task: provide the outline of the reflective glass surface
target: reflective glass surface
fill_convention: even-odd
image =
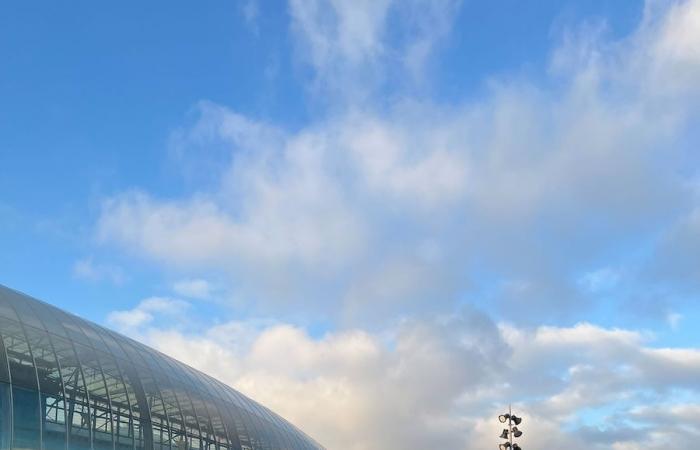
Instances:
[[[321,446],[281,417],[222,383],[144,345],[13,290],[0,285],[0,450],[20,449],[45,450],[323,450]]]

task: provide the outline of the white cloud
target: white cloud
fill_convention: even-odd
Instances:
[[[172,288],[175,293],[185,297],[197,299],[207,299],[211,297],[212,293],[212,287],[210,283],[203,279],[183,279],[174,282]]]
[[[95,282],[106,281],[119,285],[124,283],[127,277],[124,271],[121,267],[113,265],[97,263],[91,258],[77,260],[73,266],[73,275],[78,278]]]
[[[607,267],[589,272],[588,272],[580,278],[579,283],[592,292],[598,292],[614,288],[619,281],[621,275],[618,270]]]
[[[203,335],[182,333],[161,327],[141,328],[141,336],[158,349],[217,377],[283,415],[329,447],[345,450],[424,448],[431,445],[443,448],[490,448],[501,430],[495,417],[511,398],[517,411],[524,416],[522,446],[529,448],[553,448],[566,442],[568,448],[620,448],[655,449],[690,442],[699,436],[697,427],[687,435],[679,433],[680,423],[672,423],[669,417],[693,410],[700,377],[700,349],[658,349],[647,345],[651,337],[630,330],[608,329],[584,323],[569,327],[539,327],[533,330],[502,324],[497,327],[485,316],[470,310],[457,315],[409,321],[372,333],[358,329],[330,332],[316,339],[298,327],[285,324],[232,322],[216,326]],[[580,411],[595,411],[593,422],[580,423]],[[641,398],[646,406],[637,408],[620,421]],[[667,393],[684,392],[675,402]]]
[[[660,34],[658,40],[653,44],[651,51],[655,66],[654,75],[659,77],[655,81],[662,82],[664,88],[674,94],[683,95],[700,93],[700,87],[697,81],[700,76],[700,3],[696,0],[673,2],[668,13],[664,15],[660,23]]]
[[[669,312],[667,315],[666,319],[668,323],[672,330],[677,331],[680,325],[683,318],[683,315],[675,312]]]
[[[153,320],[155,315],[159,314],[168,318],[167,322],[172,323],[172,319],[181,314],[190,306],[187,302],[181,300],[162,297],[150,297],[143,300],[134,308],[129,310],[115,311],[111,312],[107,317],[107,321],[112,325],[123,331],[130,332],[140,327],[150,324]]]
[[[107,319],[109,323],[121,329],[125,329],[132,328],[143,325],[153,320],[153,316],[151,314],[143,310],[137,308],[137,309],[118,311],[111,312]]]
[[[426,1],[422,0],[364,0],[351,2],[335,0],[329,2],[290,0],[289,5],[292,32],[295,37],[298,56],[313,68],[312,90],[320,94],[317,99],[322,99],[330,93],[334,101],[355,104],[369,101],[377,89],[398,85],[404,87],[421,84],[424,70],[437,43],[449,33],[456,12],[461,2],[457,0]]]
[[[697,0],[657,12],[656,20],[646,19],[634,34],[616,43],[587,40],[581,49],[571,42],[555,55],[566,66],[556,88],[520,80],[495,81],[485,97],[453,108],[404,99],[387,108],[375,108],[360,102],[291,133],[215,105],[202,102],[200,121],[178,136],[178,149],[185,156],[190,146],[227,145],[230,153],[216,175],[218,185],[187,198],[167,200],[136,191],[115,196],[104,203],[98,229],[101,238],[174,267],[222,269],[229,273],[241,295],[274,307],[308,305],[321,313],[340,311],[349,318],[372,314],[449,304],[472,283],[472,266],[513,288],[513,281],[524,289],[500,291],[501,298],[515,317],[563,314],[587,306],[578,281],[587,264],[625,247],[629,239],[651,240],[684,211],[693,196],[682,168],[684,157],[673,145],[686,134],[691,111],[698,106],[691,96],[670,95],[659,79],[675,80],[670,63],[660,64],[658,44],[679,41],[676,59],[695,61],[690,24],[700,4]],[[301,40],[307,43],[319,73],[337,59],[353,64],[366,60],[381,60],[394,41],[384,38],[385,15],[395,13],[395,5],[379,2],[352,9],[343,3],[291,2],[291,12]],[[681,37],[669,37],[674,25],[684,30]],[[430,242],[431,257],[426,258],[425,242]]]
[[[697,270],[700,263],[700,205],[696,207],[681,217],[670,227],[665,232],[660,244],[657,248],[653,260],[650,265],[655,275],[665,281],[669,281],[677,288],[684,288],[688,286],[700,286],[700,271]]]
[[[260,6],[258,0],[248,0],[243,3],[241,7],[241,11],[245,20],[247,24],[256,35],[259,31],[258,27],[258,23],[260,12]]]

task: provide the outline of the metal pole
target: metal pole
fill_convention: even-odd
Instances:
[[[509,441],[511,445],[511,450],[512,448],[513,439],[512,426],[512,404],[509,404]]]

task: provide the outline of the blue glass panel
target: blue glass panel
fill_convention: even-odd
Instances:
[[[91,422],[89,406],[89,400],[85,386],[82,371],[72,345],[69,341],[53,336],[52,341],[61,370],[61,374],[65,391],[67,403],[66,420],[69,431],[69,450],[86,450],[91,448]]]
[[[126,389],[121,372],[117,363],[117,359],[98,351],[97,355],[105,377],[105,381],[109,391],[112,417],[113,422],[112,427],[114,434],[116,450],[122,450],[133,449],[134,444],[133,435],[133,416],[131,410],[131,402]]]
[[[18,320],[16,313],[9,300],[11,295],[13,295],[13,291],[8,289],[0,289],[0,317],[16,321]]]
[[[26,335],[28,339],[36,365],[41,395],[42,437],[44,450],[65,450],[67,442],[66,438],[67,434],[66,421],[66,405],[62,380],[57,360],[47,332],[29,326],[25,326]]]
[[[56,318],[59,313],[63,314],[58,309],[38,302],[29,302],[28,304],[37,317],[38,317],[46,330],[50,333],[63,337],[67,337],[67,333],[61,324]]]
[[[97,358],[97,355],[93,349],[87,346],[75,343],[74,347],[81,365],[88,396],[90,401],[91,427],[93,439],[93,450],[111,450],[113,447],[112,436],[112,420],[108,393],[100,364]]]
[[[43,328],[42,324],[39,318],[34,313],[28,302],[26,302],[25,297],[17,293],[12,293],[7,296],[8,302],[11,304],[22,323],[38,328]]]
[[[9,375],[9,369],[6,355],[5,348],[2,337],[2,335],[0,332],[0,382],[8,382],[8,384],[10,380]]]
[[[38,392],[17,387],[12,387],[13,401],[13,448],[17,450],[34,450],[40,448],[40,419],[39,396]]]
[[[0,450],[9,450],[11,442],[11,399],[10,386],[9,384],[0,382]]]

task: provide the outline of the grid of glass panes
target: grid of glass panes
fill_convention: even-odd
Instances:
[[[0,449],[83,450],[318,450],[323,448],[279,416],[220,382],[137,342],[9,289],[0,286]]]

